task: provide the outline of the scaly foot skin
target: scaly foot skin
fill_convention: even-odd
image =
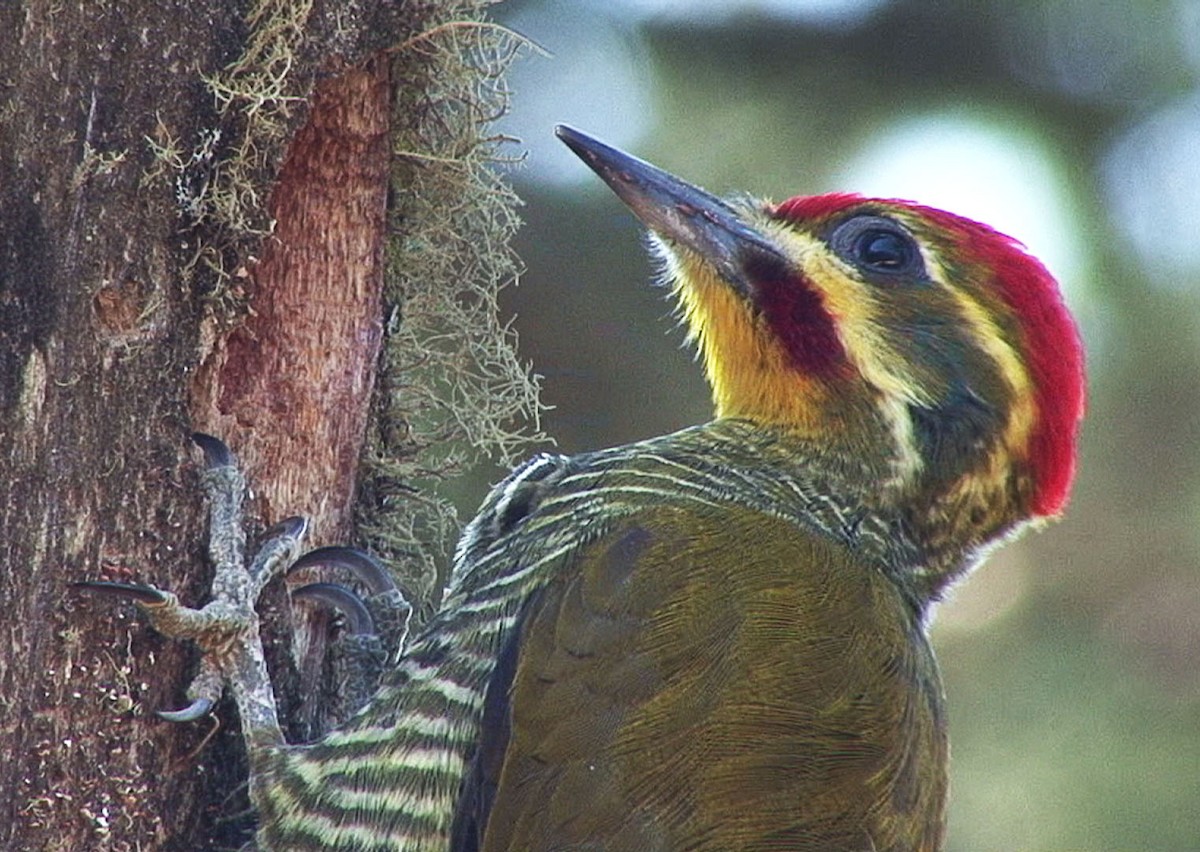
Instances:
[[[203,652],[200,670],[187,692],[191,704],[179,711],[160,712],[162,717],[175,722],[200,718],[213,708],[227,683],[236,701],[248,745],[264,747],[283,743],[274,696],[265,661],[254,604],[266,583],[282,572],[296,554],[307,528],[307,520],[293,516],[268,530],[253,560],[246,565],[242,507],[246,487],[244,478],[226,444],[211,436],[197,433],[192,438],[204,452],[206,464],[202,480],[210,505],[209,553],[215,567],[211,601],[198,610],[183,606],[174,594],[143,585],[94,582],[76,583],[78,588],[133,600],[144,611],[157,631],[170,638],[194,640]]]
[[[337,687],[331,717],[342,720],[364,705],[374,690],[387,663],[396,660],[404,647],[411,607],[386,569],[368,554],[346,547],[322,547],[292,561],[308,528],[305,518],[291,517],[264,532],[264,542],[247,566],[242,507],[246,483],[228,446],[211,436],[196,432],[192,438],[204,452],[206,464],[202,479],[210,507],[209,553],[215,567],[211,601],[200,609],[185,608],[174,594],[145,585],[105,582],[79,582],[75,588],[131,600],[147,615],[155,629],[169,638],[194,640],[202,651],[200,671],[188,689],[189,705],[177,711],[158,711],[162,718],[179,723],[200,718],[212,710],[227,683],[237,703],[248,746],[269,747],[283,742],[260,636],[255,604],[265,585],[277,575],[319,565],[349,569],[370,593],[365,602],[346,587],[330,583],[314,583],[292,590],[293,599],[307,600],[336,608],[344,618],[345,632],[331,647]]]
[[[365,552],[349,547],[327,546],[308,552],[288,568],[289,578],[302,569],[319,566],[348,569],[367,591],[365,599],[343,586],[332,583],[314,583],[292,590],[291,600],[305,600],[334,608],[342,615],[344,626],[342,634],[329,647],[334,687],[327,710],[329,718],[338,724],[362,708],[374,693],[387,666],[395,664],[404,649],[412,608],[387,569]]]
[[[292,591],[292,598],[302,597],[320,601],[339,610],[346,618],[348,635],[370,632],[377,635],[381,648],[389,661],[395,662],[402,653],[407,637],[412,607],[388,570],[369,554],[354,548],[339,546],[328,546],[315,549],[303,555],[286,570],[289,579],[302,569],[320,565],[348,569],[367,591],[365,599],[343,587],[330,584],[315,584]],[[369,630],[357,629],[364,617],[368,620]]]

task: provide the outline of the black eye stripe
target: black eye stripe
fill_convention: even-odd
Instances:
[[[914,238],[904,227],[894,220],[877,215],[859,214],[836,225],[828,236],[828,244],[838,256],[874,280],[926,280],[926,275],[922,256]]]

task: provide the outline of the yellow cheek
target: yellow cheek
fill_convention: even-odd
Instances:
[[[797,431],[814,434],[818,431],[820,414],[826,391],[819,383],[795,370],[779,342],[743,298],[702,264],[669,258],[668,266],[690,335],[698,344],[713,394],[716,417],[743,417],[759,422],[785,425]]]

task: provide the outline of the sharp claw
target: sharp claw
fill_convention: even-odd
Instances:
[[[169,722],[188,722],[197,720],[208,714],[214,706],[214,702],[208,698],[198,698],[182,709],[171,711],[160,710],[155,712],[159,717]]]
[[[293,599],[317,601],[338,609],[346,617],[347,629],[351,634],[375,634],[374,621],[362,600],[350,590],[340,585],[329,583],[313,583],[294,590],[291,594]]]
[[[228,446],[218,438],[204,433],[196,432],[191,435],[193,441],[201,448],[205,456],[206,463],[209,468],[230,467],[235,466],[236,461]]]
[[[260,538],[264,541],[277,537],[290,537],[298,540],[303,537],[307,530],[308,524],[307,518],[300,516],[291,516],[275,524],[263,531]]]
[[[148,585],[100,581],[81,581],[71,583],[71,587],[84,591],[91,592],[132,600],[138,603],[149,605],[153,605],[166,603],[168,599],[166,593]]]
[[[320,565],[329,565],[346,568],[352,571],[356,577],[368,587],[372,594],[380,594],[396,590],[396,583],[387,569],[371,556],[363,551],[354,548],[339,546],[327,546],[310,551],[302,556],[290,566],[287,572],[289,575],[300,569]]]

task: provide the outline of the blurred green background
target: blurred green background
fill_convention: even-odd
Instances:
[[[496,17],[551,52],[521,61],[511,76],[514,110],[500,127],[530,153],[512,177],[527,205],[517,247],[528,268],[519,287],[507,290],[505,310],[516,314],[522,354],[544,376],[545,428],[565,453],[635,440],[708,419],[708,393],[660,290],[652,286],[637,224],[621,205],[551,136],[554,122],[571,123],[719,193],[742,191],[775,198],[839,189],[912,199],[982,219],[1024,241],[1060,278],[1089,350],[1090,403],[1075,498],[1064,521],[1000,551],[940,608],[933,634],[949,693],[953,750],[949,839],[952,850],[1200,850],[1200,186],[1200,2],[790,0],[516,0],[497,6]]]

